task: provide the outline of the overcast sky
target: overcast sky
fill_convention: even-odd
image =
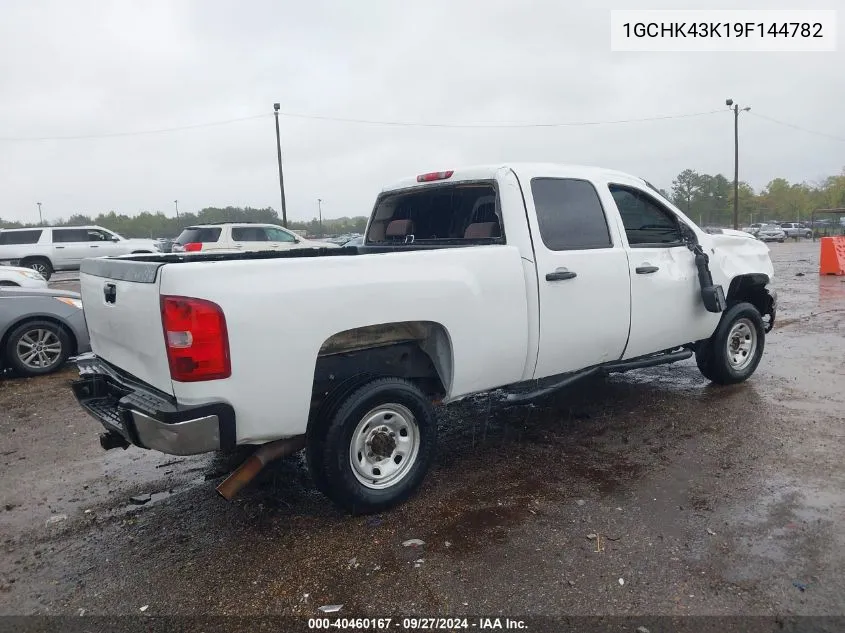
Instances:
[[[164,0],[139,2],[3,0],[0,6],[0,137],[49,137],[157,130],[265,114],[262,118],[168,133],[81,140],[0,142],[0,218],[37,221],[36,202],[42,202],[45,219],[112,210],[132,214],[145,210],[189,210],[226,205],[280,208],[272,103],[280,100],[283,111],[332,117],[443,123],[598,121],[725,110],[696,118],[597,126],[523,129],[456,129],[378,126],[281,117],[282,143],[289,218],[306,220],[316,215],[316,198],[323,198],[324,216],[367,215],[377,190],[400,177],[467,164],[520,160],[594,164],[633,172],[665,188],[683,167],[733,176],[733,121],[723,102],[728,96],[764,115],[845,138],[845,13],[839,12],[839,52],[828,53],[610,53],[609,8],[740,8],[730,1],[624,1],[433,0],[401,2],[394,0],[322,1],[251,0],[243,2]],[[845,143],[780,126],[753,115],[741,118],[741,177],[758,189],[775,177],[814,182],[845,167]],[[794,2],[744,0],[741,8],[838,8],[838,0]]]

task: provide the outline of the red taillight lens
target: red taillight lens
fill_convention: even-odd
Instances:
[[[428,182],[440,180],[444,180],[449,178],[453,175],[454,171],[449,169],[448,171],[432,172],[420,175],[417,176],[417,182]]]
[[[196,243],[186,243],[183,248],[185,252],[193,252],[202,250],[202,245],[201,241]]]
[[[228,339],[225,317],[220,307],[215,303],[200,299],[176,296],[162,296],[161,301],[162,319],[171,377],[174,381],[185,382],[192,382],[228,378],[231,374]]]

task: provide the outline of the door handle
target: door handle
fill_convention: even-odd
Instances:
[[[99,248],[99,246],[97,245],[91,245],[88,247],[93,248]]]
[[[58,249],[63,249],[66,247],[62,246],[57,246],[55,247],[58,251]]]
[[[573,279],[573,278],[577,277],[577,272],[569,271],[564,268],[560,268],[551,273],[547,273],[545,277],[547,281],[553,281]]]
[[[645,265],[637,267],[635,270],[637,274],[650,274],[658,271],[660,267],[651,265],[646,263]]]

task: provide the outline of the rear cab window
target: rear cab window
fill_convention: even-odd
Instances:
[[[180,234],[174,243],[184,246],[189,243],[210,243],[217,242],[221,233],[221,227],[187,227]]]
[[[0,245],[16,245],[35,244],[39,242],[42,234],[42,230],[23,230],[19,231],[0,231]]]
[[[496,188],[494,182],[480,181],[468,181],[439,185],[433,185],[382,194],[377,201],[367,232],[365,243],[379,245],[427,244],[436,245],[493,244],[505,242],[501,212]]]

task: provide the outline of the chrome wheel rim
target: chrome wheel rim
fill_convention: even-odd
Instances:
[[[745,369],[753,360],[758,342],[756,329],[753,324],[749,319],[743,318],[734,323],[728,335],[727,346],[727,356],[731,369],[739,371]]]
[[[29,268],[35,271],[44,276],[47,271],[47,266],[40,262],[34,262],[29,265]]]
[[[350,446],[349,457],[352,471],[358,481],[367,488],[382,489],[395,485],[404,479],[412,468],[418,456],[420,441],[419,429],[414,416],[410,410],[401,404],[389,403],[375,408],[364,415],[354,430]]]
[[[56,364],[62,355],[62,344],[56,333],[50,330],[39,328],[27,332],[17,341],[16,352],[21,363],[28,368],[36,370],[43,370]]]

